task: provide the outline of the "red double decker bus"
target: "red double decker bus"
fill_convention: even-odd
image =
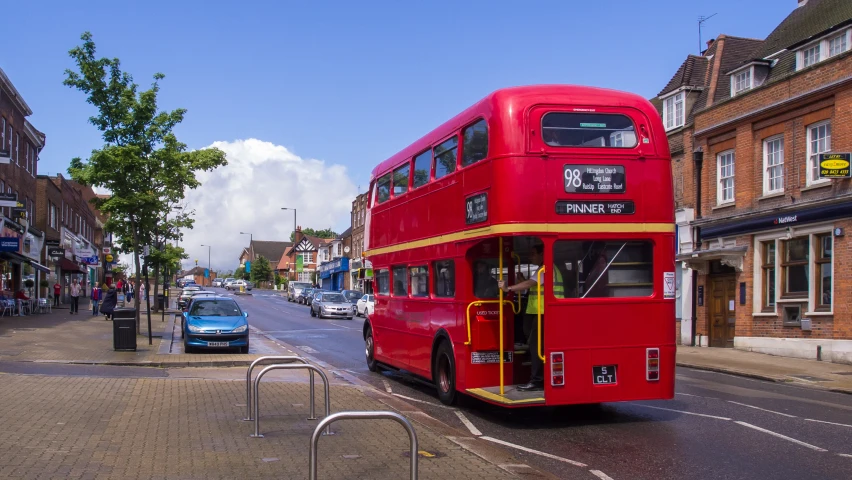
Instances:
[[[675,365],[674,242],[673,196],[669,151],[663,125],[651,103],[636,95],[609,90],[574,86],[530,86],[496,91],[376,167],[372,174],[365,239],[366,254],[374,270],[375,309],[364,325],[367,361],[371,371],[384,367],[405,370],[435,383],[442,403],[453,403],[459,392],[505,406],[551,405],[673,398]],[[538,363],[540,379],[531,378],[531,368]]]

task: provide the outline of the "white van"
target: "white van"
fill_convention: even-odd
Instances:
[[[287,296],[288,302],[293,302],[301,294],[303,289],[312,287],[312,284],[308,282],[289,282]]]

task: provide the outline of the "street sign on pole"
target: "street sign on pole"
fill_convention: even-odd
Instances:
[[[250,261],[246,261],[245,264],[245,272],[247,273],[251,273],[251,263]]]
[[[209,269],[204,269],[204,277],[209,279],[210,275]]]

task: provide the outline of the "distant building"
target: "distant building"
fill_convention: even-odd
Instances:
[[[280,257],[276,268],[280,275],[292,281],[309,282],[313,283],[318,281],[317,274],[317,268],[319,263],[318,256],[320,249],[331,243],[333,239],[323,239],[318,237],[307,235],[303,233],[300,226],[297,226],[294,237],[295,241],[295,245],[287,248]],[[297,262],[297,258],[301,258],[301,262]]]
[[[292,246],[293,242],[274,241],[251,240],[249,246],[243,249],[239,258],[241,266],[244,266],[246,261],[254,261],[258,256],[262,256],[269,261],[272,273],[277,271],[279,262],[286,250]]]
[[[372,272],[368,269],[364,257],[363,259],[365,229],[368,193],[364,193],[357,196],[352,202],[351,219],[351,250],[350,273],[351,278],[350,283],[352,289],[359,290],[366,293],[372,293]]]

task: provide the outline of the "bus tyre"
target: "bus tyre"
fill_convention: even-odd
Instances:
[[[453,405],[456,400],[455,377],[455,368],[453,352],[447,341],[442,341],[439,345],[435,358],[435,362],[433,370],[434,381],[438,391],[439,400],[446,405]]]
[[[368,326],[366,331],[365,338],[365,348],[366,360],[368,369],[372,372],[378,371],[378,363],[375,359],[374,353],[375,349],[374,341],[371,327]]]

